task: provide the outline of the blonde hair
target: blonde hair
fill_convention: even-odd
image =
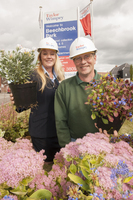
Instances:
[[[44,92],[43,91],[46,85],[46,73],[45,75],[44,71],[42,67],[41,58],[41,52],[40,50],[38,57],[38,63],[36,68],[37,72],[38,73],[40,77],[42,82],[42,87],[41,85],[40,91]],[[57,54],[56,55],[56,61],[54,67],[53,65],[54,69],[54,70],[57,76],[58,81],[60,81],[64,80],[64,71],[60,60]]]

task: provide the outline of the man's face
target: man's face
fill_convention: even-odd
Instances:
[[[78,73],[79,73],[79,77],[82,77],[80,76],[84,77],[84,76],[86,77],[91,74],[94,70],[94,66],[96,62],[96,55],[94,55],[94,52],[89,52],[91,53],[86,53],[76,56],[73,60],[77,69]]]

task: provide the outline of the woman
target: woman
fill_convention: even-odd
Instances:
[[[57,54],[58,50],[58,47],[56,41],[55,41],[51,38],[45,38],[40,41],[38,51],[39,52],[38,59],[38,63],[37,67],[32,75],[31,80],[37,81],[37,106],[32,108],[31,107],[31,111],[29,121],[29,131],[33,145],[34,149],[38,152],[43,149],[45,150],[45,153],[44,153],[47,157],[45,161],[45,162],[50,163],[53,161],[54,156],[60,149],[60,148],[57,137],[55,124],[54,105],[54,101],[55,91],[59,85],[59,81],[62,81],[64,78],[64,74],[61,63]]]

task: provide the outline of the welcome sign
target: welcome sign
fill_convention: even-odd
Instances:
[[[72,60],[69,59],[69,49],[71,44],[77,37],[77,10],[75,9],[71,9],[73,10],[60,11],[54,12],[44,13],[44,37],[51,37],[57,42],[59,50],[59,52],[58,54],[62,63],[64,69],[66,73],[65,72],[66,77],[68,76],[72,76],[74,71],[75,72],[76,72],[76,68]]]

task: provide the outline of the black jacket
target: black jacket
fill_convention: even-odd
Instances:
[[[55,91],[57,88],[59,84],[58,80],[56,79],[54,83],[48,78],[47,79],[47,83],[43,92],[40,91],[41,85],[41,80],[38,74],[34,74],[33,76],[32,74],[32,80],[37,81],[37,106],[32,108],[31,107],[31,111],[29,121],[29,132],[32,137],[42,138],[57,137],[55,124],[54,105],[54,101]]]

